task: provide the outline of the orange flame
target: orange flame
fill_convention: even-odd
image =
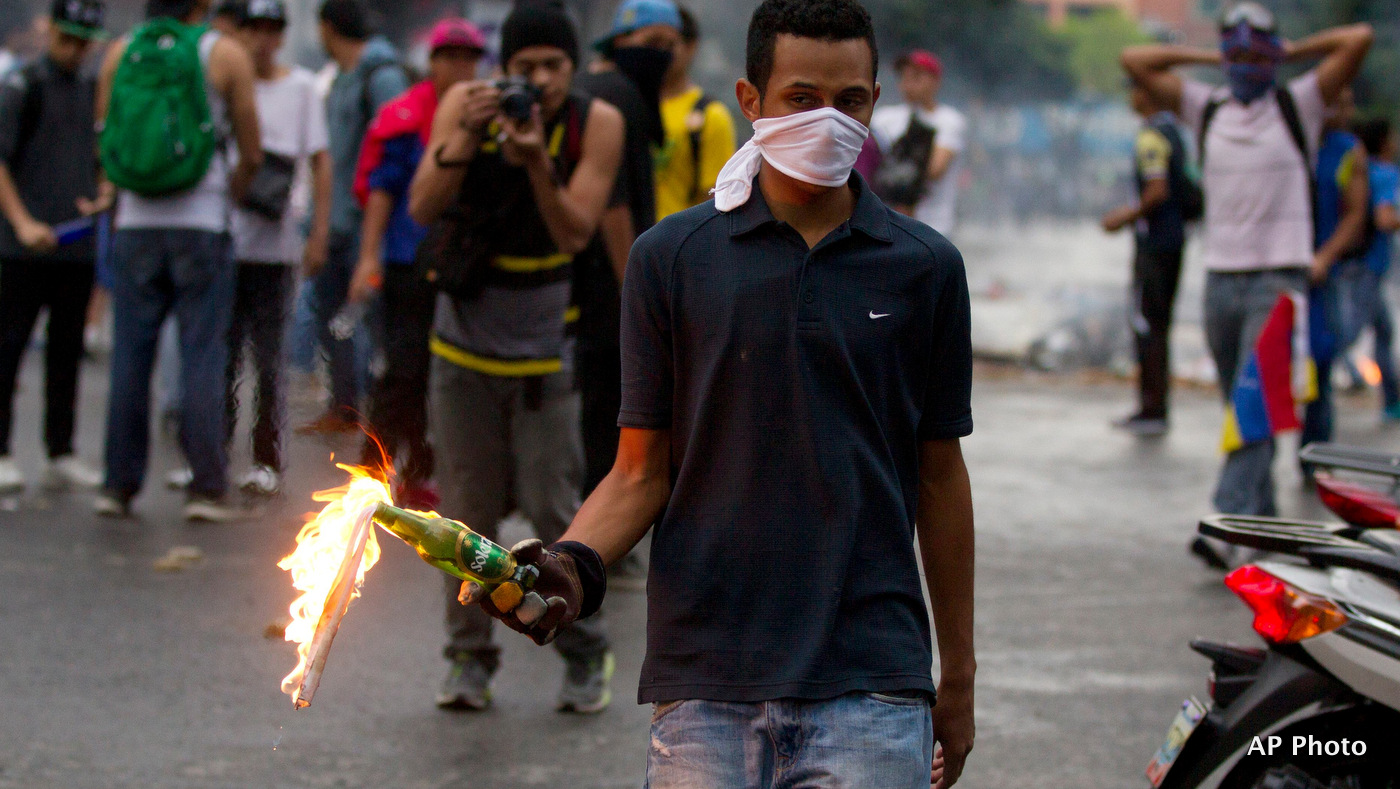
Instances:
[[[313,500],[327,503],[319,514],[309,520],[297,537],[297,549],[279,562],[278,567],[291,573],[294,587],[300,594],[290,606],[291,622],[285,629],[285,640],[297,643],[298,663],[295,669],[282,680],[281,687],[299,707],[305,705],[299,697],[299,689],[307,670],[313,639],[330,593],[343,563],[358,520],[366,508],[382,502],[392,504],[390,488],[377,471],[365,467],[336,464],[352,476],[347,485],[313,494]],[[359,596],[366,572],[378,562],[381,553],[374,530],[370,527],[361,563],[356,574],[351,600]]]
[[[1382,375],[1381,370],[1375,361],[1367,357],[1362,356],[1355,360],[1359,371],[1366,382],[1372,387],[1379,386],[1382,380]]]

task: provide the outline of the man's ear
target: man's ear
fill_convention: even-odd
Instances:
[[[872,105],[877,104],[881,95],[882,85],[877,81],[874,85],[872,100]]]
[[[736,95],[741,111],[751,123],[762,117],[762,98],[758,88],[746,79],[741,77],[736,84]]]

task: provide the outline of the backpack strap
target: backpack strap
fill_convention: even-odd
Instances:
[[[1275,89],[1276,100],[1290,136],[1302,157],[1304,169],[1308,177],[1309,197],[1314,223],[1314,233],[1316,228],[1318,208],[1318,192],[1317,173],[1312,161],[1311,154],[1312,147],[1308,144],[1307,135],[1302,124],[1294,97],[1287,85]],[[1365,172],[1360,175],[1365,178]]]
[[[1225,98],[1216,97],[1209,100],[1203,110],[1198,136],[1198,166],[1203,172],[1206,159],[1208,133],[1215,116],[1226,101]]]
[[[38,60],[26,65],[17,72],[24,82],[24,94],[19,117],[18,131],[14,153],[14,164],[19,161],[36,134],[42,118],[43,100],[43,75],[40,71],[45,66]]]
[[[691,194],[692,199],[700,193],[701,180],[702,138],[706,123],[706,112],[708,108],[714,101],[712,97],[702,91],[688,117],[693,118],[698,114],[700,122],[688,129],[693,167],[693,182]]]
[[[402,70],[407,77],[402,65],[395,61],[381,63],[371,68],[364,78],[362,83],[360,101],[361,116],[363,120],[361,132],[365,131],[374,122],[377,112],[372,91],[374,79],[383,69],[392,68]],[[407,80],[411,85],[413,80]]]

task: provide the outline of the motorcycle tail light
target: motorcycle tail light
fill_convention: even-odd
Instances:
[[[1230,573],[1225,580],[1226,586],[1236,593],[1255,613],[1253,625],[1256,632],[1266,640],[1275,644],[1291,644],[1338,629],[1348,622],[1348,617],[1329,600],[1297,590],[1255,565],[1246,565]]]
[[[1323,474],[1317,474],[1316,479],[1320,499],[1333,512],[1349,524],[1364,528],[1396,528],[1400,523],[1400,505],[1389,497],[1366,486],[1342,480]]]

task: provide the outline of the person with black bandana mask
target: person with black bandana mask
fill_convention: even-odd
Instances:
[[[620,285],[633,242],[656,222],[653,153],[665,143],[660,111],[662,86],[676,48],[681,42],[681,16],[673,0],[625,0],[617,9],[611,31],[593,45],[602,57],[575,81],[578,88],[619,108],[626,122],[624,157],[610,205],[603,218],[599,236],[575,266],[574,299],[580,310],[576,331],[578,339],[578,378],[582,396],[582,428],[586,468],[583,493],[586,497],[611,469],[619,440],[618,415],[621,406],[619,333]],[[630,559],[616,568],[624,574],[640,574],[639,560]]]

